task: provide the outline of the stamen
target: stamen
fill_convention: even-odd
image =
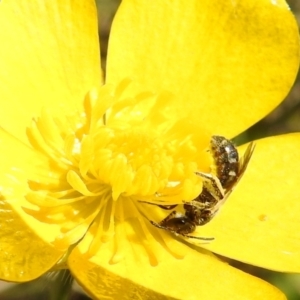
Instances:
[[[144,253],[150,264],[156,266],[163,258],[162,252],[167,252],[177,258],[181,258],[185,255],[183,246],[164,231],[153,226],[149,220],[162,220],[167,212],[156,205],[179,205],[194,200],[201,192],[203,178],[195,174],[209,155],[205,150],[208,144],[207,138],[202,136],[202,127],[198,124],[190,124],[188,116],[178,120],[176,111],[172,106],[174,96],[166,92],[156,95],[148,91],[135,95],[130,94],[126,91],[131,80],[124,80],[116,88],[111,85],[106,85],[98,89],[91,90],[84,99],[84,112],[72,112],[64,118],[57,118],[49,111],[44,109],[39,119],[33,121],[31,126],[26,132],[33,147],[49,159],[39,180],[29,182],[30,191],[26,196],[30,208],[23,208],[26,212],[42,222],[59,226],[60,234],[53,242],[54,246],[64,249],[81,241],[88,232],[88,238],[92,237],[88,250],[88,256],[96,255],[101,247],[105,247],[111,251],[110,264],[118,263],[133,246],[144,251],[136,251],[140,254]]]
[[[66,176],[67,181],[73,189],[85,196],[95,196],[95,193],[91,192],[87,189],[86,185],[82,180],[78,174],[72,170],[70,170],[67,174],[67,178]]]
[[[86,198],[83,196],[75,198],[67,199],[61,200],[63,199],[58,199],[58,197],[54,197],[50,195],[45,192],[29,192],[26,196],[26,198],[30,203],[39,207],[48,208],[60,206],[74,203],[82,200]]]

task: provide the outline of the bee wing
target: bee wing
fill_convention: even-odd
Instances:
[[[251,142],[248,146],[243,156],[241,157],[239,165],[239,171],[238,178],[235,184],[239,182],[240,179],[243,175],[252,156],[255,146],[254,142]]]
[[[237,184],[243,176],[245,171],[252,156],[255,146],[254,142],[251,142],[248,146],[243,156],[240,158],[239,163],[239,172],[237,176],[236,181],[234,181],[232,185],[225,190],[225,194],[224,197],[212,210],[215,214],[219,209],[225,202],[231,194]]]

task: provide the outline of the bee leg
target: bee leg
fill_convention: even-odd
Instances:
[[[148,204],[150,205],[154,205],[166,210],[171,210],[175,208],[178,204],[170,205],[161,205],[150,202],[143,201],[139,201],[139,202]]]
[[[166,210],[170,210],[174,209],[177,205],[177,204],[173,205],[158,205],[159,207]]]
[[[187,238],[191,238],[205,241],[212,241],[216,238],[212,237],[202,237],[187,235],[183,235]]]
[[[200,172],[196,172],[196,174],[204,179],[203,186],[204,188],[208,190],[211,195],[218,201],[222,200],[223,199],[225,194],[225,190],[223,188],[219,179],[215,176],[211,174]]]

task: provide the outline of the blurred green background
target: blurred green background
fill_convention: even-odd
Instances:
[[[63,271],[45,276],[33,282],[15,285],[13,284],[5,284],[0,282],[0,300],[19,300],[23,299],[34,300],[40,299],[51,300],[60,300],[65,299],[80,300],[89,299],[76,284],[72,283],[72,279],[68,271]],[[293,132],[300,132],[300,77],[299,74],[293,88],[282,104],[265,118],[257,123],[236,139],[236,143],[242,143],[263,137]],[[229,263],[237,268],[261,278],[276,286],[284,292],[289,300],[300,300],[300,275],[294,274],[284,274],[263,269],[230,260]],[[99,26],[101,45],[102,67],[105,68],[105,59],[107,51],[107,46],[110,28],[112,19],[121,0],[97,0],[97,4],[99,9],[99,18],[100,22]],[[287,0],[298,21],[300,25],[300,0]]]

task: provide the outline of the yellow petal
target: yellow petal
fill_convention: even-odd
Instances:
[[[161,262],[155,266],[150,265],[147,255],[143,256],[141,249],[138,241],[133,241],[129,247],[133,251],[128,251],[122,261],[114,264],[109,262],[111,253],[105,249],[101,249],[94,257],[88,258],[85,247],[84,242],[74,249],[69,258],[68,263],[72,273],[85,290],[96,299],[213,299],[262,299],[285,299],[284,295],[274,287],[259,279],[244,273],[222,262],[210,254],[204,252],[198,252],[182,244],[186,256],[182,259],[177,259],[166,252],[160,253],[161,257]]]
[[[1,151],[0,162],[0,180],[1,184],[0,189],[1,193],[0,200],[0,278],[4,280],[13,281],[27,281],[36,278],[47,271],[62,257],[63,253],[53,248],[47,241],[51,239],[58,232],[51,232],[51,227],[44,224],[39,223],[22,211],[21,207],[24,202],[24,196],[28,190],[28,185],[27,178],[31,176],[34,168],[42,158],[29,148],[1,130],[0,133],[0,147]],[[34,231],[28,227],[29,222],[35,230]],[[43,236],[42,240],[36,233],[36,232]]]
[[[207,235],[215,237],[214,241],[204,247],[215,252],[240,261],[270,269],[286,272],[300,272],[300,223],[299,219],[300,203],[300,194],[299,190],[300,178],[300,134],[290,134],[256,141],[255,151],[243,178],[232,195],[216,217],[208,224],[200,229],[201,235]]]
[[[228,137],[234,136],[260,119],[275,107],[285,97],[293,82],[299,65],[299,50],[298,27],[284,0],[275,1],[265,0],[220,1],[216,0],[190,0],[188,5],[183,0],[168,1],[124,0],[115,18],[111,33],[108,56],[107,75],[107,82],[116,82],[125,77],[131,77],[140,85],[148,90],[167,90],[173,92],[177,97],[175,105],[180,113],[189,113],[190,119],[204,124],[211,133],[224,135]]]
[[[64,111],[80,107],[85,96],[92,86],[98,86],[101,80],[99,54],[99,46],[97,30],[97,15],[94,1],[90,0],[84,1],[54,0],[49,2],[40,0],[32,2],[25,0],[8,0],[0,2],[0,59],[1,63],[0,80],[1,109],[0,114],[1,126],[13,134],[24,140],[25,134],[24,128],[29,125],[32,117],[40,114],[41,106],[51,106],[53,110]]]

